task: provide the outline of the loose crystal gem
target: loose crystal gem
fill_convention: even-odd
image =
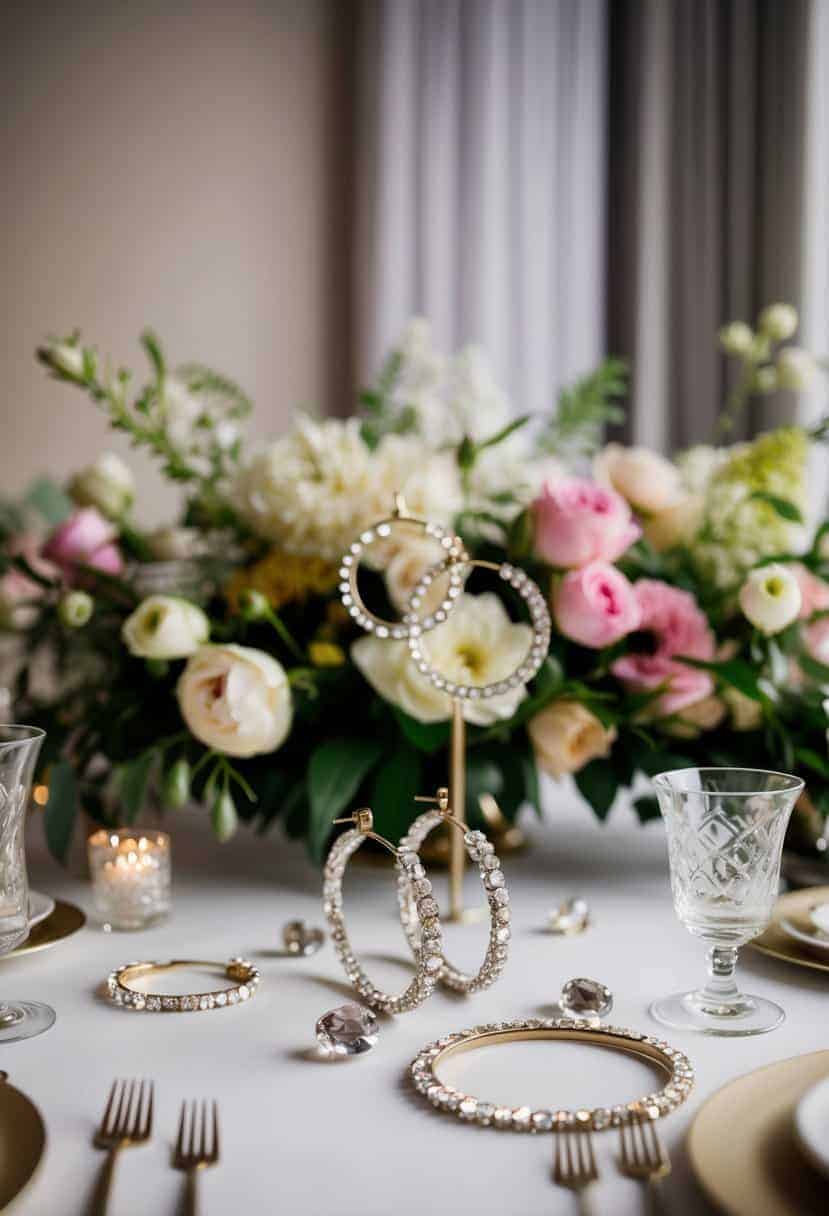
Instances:
[[[579,897],[573,897],[564,901],[549,912],[549,927],[553,933],[565,935],[574,934],[582,932],[588,927],[590,922],[589,909],[586,901]]]
[[[322,946],[324,942],[324,934],[321,928],[311,926],[303,920],[296,920],[287,923],[282,930],[283,943],[287,953],[299,956],[310,956],[317,952]]]
[[[613,1004],[613,998],[609,989],[598,981],[583,977],[569,980],[562,989],[559,1004],[562,1009],[571,1014],[580,1014],[585,1013],[603,1016],[611,1011]]]
[[[329,1011],[320,1017],[316,1024],[316,1037],[322,1048],[331,1054],[341,1056],[362,1054],[374,1047],[378,1039],[378,1026],[376,1016],[372,1010],[353,1002],[349,1002]]]

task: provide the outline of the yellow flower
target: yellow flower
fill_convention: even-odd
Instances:
[[[303,602],[312,596],[327,596],[335,589],[338,579],[337,566],[318,557],[303,557],[272,551],[257,563],[234,574],[225,587],[225,595],[233,613],[237,614],[240,610],[240,597],[244,591],[254,590],[264,595],[273,609],[277,610],[290,602]]]
[[[346,662],[346,655],[342,648],[334,643],[323,641],[315,641],[310,644],[308,652],[312,663],[318,667],[340,667]]]

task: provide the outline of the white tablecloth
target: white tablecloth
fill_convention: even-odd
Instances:
[[[296,916],[322,923],[318,876],[299,847],[276,832],[263,839],[243,832],[227,846],[215,845],[195,811],[174,819],[174,911],[167,923],[141,933],[108,935],[91,925],[54,949],[3,963],[3,996],[45,1000],[58,1011],[55,1028],[30,1041],[0,1046],[0,1067],[37,1103],[46,1121],[49,1145],[39,1172],[17,1209],[33,1216],[66,1216],[84,1211],[103,1158],[90,1145],[112,1078],[150,1076],[158,1088],[153,1142],[121,1154],[112,1211],[118,1216],[176,1212],[182,1179],[169,1167],[180,1102],[185,1096],[218,1098],[223,1134],[222,1163],[202,1177],[206,1216],[235,1213],[299,1216],[406,1216],[431,1212],[503,1216],[575,1212],[574,1198],[550,1182],[552,1137],[501,1133],[468,1125],[431,1110],[407,1085],[407,1064],[420,1046],[444,1033],[487,1020],[538,1015],[555,1003],[563,980],[580,974],[604,980],[616,995],[614,1022],[657,1033],[646,1011],[651,998],[703,980],[703,952],[672,914],[662,824],[638,828],[623,807],[602,827],[571,793],[551,790],[547,822],[525,821],[534,847],[504,861],[514,911],[512,956],[498,985],[468,1000],[440,993],[419,1009],[382,1023],[379,1046],[365,1056],[328,1064],[312,1058],[316,1017],[351,996],[330,946],[306,961],[278,957],[281,925]],[[710,1210],[689,1173],[682,1143],[697,1105],[722,1084],[765,1063],[826,1047],[826,976],[772,962],[747,949],[740,968],[743,984],[784,1004],[788,1021],[772,1034],[734,1041],[661,1031],[693,1058],[699,1080],[689,1103],[661,1125],[675,1167],[665,1187],[673,1216]],[[465,1056],[453,1065],[472,1093],[500,1102],[571,1106],[623,1101],[654,1087],[646,1065],[587,1047],[545,1043],[510,1046]],[[259,996],[245,1007],[193,1014],[138,1014],[110,1007],[95,991],[113,965],[134,959],[225,958],[239,954],[255,959],[264,974]],[[394,914],[393,883],[388,870],[353,864],[346,878],[346,903],[355,946],[376,956],[377,979],[401,983],[405,950]],[[601,1173],[593,1210],[618,1216],[643,1212],[641,1192],[615,1171],[616,1132],[598,1135]],[[33,825],[30,847],[31,885],[90,908],[90,890],[50,862]],[[596,926],[580,938],[558,939],[543,931],[550,904],[573,892],[588,897]],[[483,950],[483,926],[448,930],[460,963],[473,964]],[[479,901],[470,875],[470,900]]]

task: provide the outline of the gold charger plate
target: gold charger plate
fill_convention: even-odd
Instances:
[[[43,1153],[46,1141],[45,1127],[39,1111],[27,1096],[6,1082],[6,1073],[0,1072],[0,1209],[4,1209],[26,1186],[32,1177]]]
[[[705,1102],[696,1115],[688,1135],[687,1145],[691,1164],[698,1181],[711,1200],[731,1216],[827,1216],[827,1183],[806,1162],[794,1140],[793,1115],[798,1100],[812,1085],[829,1074],[829,1050],[788,1059],[754,1071],[726,1085]]]
[[[32,929],[27,940],[10,952],[6,957],[13,958],[48,948],[54,945],[77,932],[86,923],[86,916],[79,907],[57,899],[54,911]]]
[[[829,959],[817,949],[812,950],[805,944],[794,939],[781,928],[779,922],[784,916],[796,922],[804,918],[813,904],[829,902],[829,886],[809,888],[787,894],[779,899],[774,910],[772,921],[764,933],[750,943],[751,947],[769,956],[812,969],[829,973]]]

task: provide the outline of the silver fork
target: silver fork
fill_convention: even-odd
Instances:
[[[154,1088],[152,1082],[132,1080],[128,1081],[116,1080],[112,1085],[102,1119],[93,1141],[95,1147],[106,1150],[108,1155],[97,1184],[89,1210],[90,1216],[105,1216],[112,1185],[115,1163],[119,1152],[123,1148],[146,1142],[150,1138],[153,1118]]]
[[[584,1128],[572,1130],[562,1130],[555,1133],[555,1147],[553,1173],[554,1181],[559,1185],[572,1190],[577,1194],[580,1212],[585,1216],[590,1212],[586,1192],[587,1188],[598,1180],[598,1172],[593,1147],[591,1130]]]
[[[635,1120],[630,1125],[620,1125],[620,1151],[619,1168],[621,1173],[635,1180],[642,1181],[647,1185],[649,1210],[656,1215],[663,1210],[660,1181],[671,1172],[670,1159],[651,1120]]]
[[[208,1118],[208,1102],[182,1103],[178,1137],[174,1153],[173,1167],[186,1173],[185,1216],[197,1216],[198,1202],[196,1181],[199,1170],[215,1165],[219,1159],[219,1134],[217,1105],[214,1100],[211,1104],[211,1114]]]

